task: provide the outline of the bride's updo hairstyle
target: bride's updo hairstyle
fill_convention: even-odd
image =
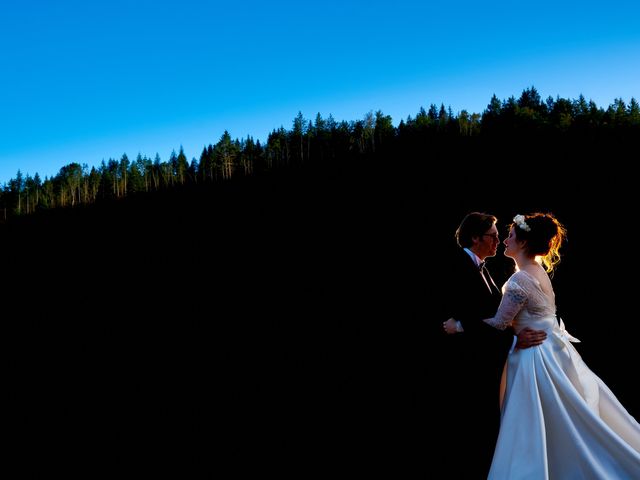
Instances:
[[[511,225],[514,229],[516,237],[519,241],[526,241],[525,249],[530,256],[540,257],[543,265],[547,272],[552,272],[554,268],[560,261],[560,255],[559,251],[562,244],[566,238],[566,228],[550,213],[534,213],[527,215],[517,215]]]

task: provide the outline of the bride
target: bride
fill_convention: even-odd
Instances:
[[[565,330],[563,322],[556,319],[555,296],[548,274],[560,260],[559,249],[567,232],[552,214],[535,213],[530,215],[517,215],[505,241],[505,255],[515,260],[518,269],[503,286],[503,298],[495,316],[484,321],[500,330],[512,326],[516,333],[526,327],[547,331],[547,340],[540,346],[513,351],[507,360],[506,377],[501,388],[501,426],[488,479],[623,479],[640,478],[640,425],[625,409],[606,385],[586,365],[571,343],[578,341]],[[450,318],[448,332],[455,332],[455,320]]]

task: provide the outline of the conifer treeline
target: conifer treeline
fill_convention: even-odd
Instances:
[[[301,112],[295,117],[291,131],[281,128],[271,132],[265,146],[250,136],[243,140],[232,140],[227,130],[215,145],[210,144],[203,149],[199,159],[188,161],[182,148],[164,163],[157,153],[153,160],[139,154],[133,162],[125,154],[118,160],[103,161],[98,168],[72,163],[62,167],[57,175],[42,180],[38,174],[24,176],[20,172],[0,189],[0,206],[4,220],[11,216],[29,214],[38,210],[73,206],[140,193],[162,190],[179,185],[224,181],[239,176],[251,175],[275,169],[312,162],[322,168],[333,169],[335,160],[375,153],[381,149],[390,152],[404,150],[417,139],[429,141],[467,137],[485,137],[514,134],[536,135],[559,134],[606,134],[612,132],[640,135],[640,106],[633,97],[628,104],[618,98],[606,110],[581,96],[574,100],[550,97],[543,101],[534,86],[524,90],[519,98],[512,97],[501,101],[494,95],[482,115],[463,110],[456,115],[448,108],[431,104],[428,110],[421,108],[414,119],[410,116],[394,128],[391,117],[379,111],[366,114],[362,120],[336,122],[330,114],[325,120],[319,112],[314,121],[305,119]]]

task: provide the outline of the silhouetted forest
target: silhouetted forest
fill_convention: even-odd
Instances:
[[[18,178],[11,180],[0,197],[7,216],[0,230],[3,254],[6,324],[10,325],[11,398],[28,441],[15,440],[36,452],[55,452],[33,462],[37,468],[94,472],[147,472],[176,470],[186,477],[231,469],[236,477],[261,471],[298,479],[312,474],[350,476],[386,472],[402,479],[432,470],[442,448],[439,432],[447,426],[437,384],[447,365],[447,351],[442,347],[438,299],[440,275],[455,244],[453,232],[468,210],[486,211],[498,215],[501,229],[518,213],[553,211],[568,227],[569,241],[554,279],[559,311],[588,365],[602,377],[636,418],[640,417],[640,397],[634,391],[633,342],[638,332],[628,262],[634,258],[635,179],[640,121],[638,103],[619,100],[605,110],[586,100],[541,99],[533,87],[516,99],[492,100],[481,116],[432,106],[396,126],[381,111],[354,122],[296,117],[291,130],[274,130],[264,146],[250,139],[233,141],[226,132],[217,144],[205,147],[199,160],[188,162],[182,151],[167,162],[123,158],[89,171],[71,163],[52,179]],[[497,281],[506,279],[513,265],[499,254],[489,265]]]
[[[318,113],[314,121],[305,119],[301,112],[295,117],[292,130],[279,129],[271,132],[265,146],[251,137],[233,140],[226,130],[215,145],[210,144],[204,148],[198,161],[194,158],[189,162],[181,147],[178,154],[174,151],[165,163],[157,153],[153,160],[139,154],[134,162],[125,154],[119,159],[103,160],[99,168],[73,163],[63,166],[56,176],[42,180],[38,174],[24,177],[20,171],[0,191],[0,205],[5,221],[9,216],[27,214],[44,209],[91,204],[103,200],[162,190],[178,185],[185,186],[215,182],[272,171],[280,168],[311,163],[326,171],[340,168],[347,158],[401,154],[420,146],[428,152],[431,143],[445,140],[462,143],[473,138],[486,139],[516,135],[581,138],[614,134],[632,135],[640,126],[640,107],[633,97],[627,106],[622,99],[617,99],[606,110],[581,96],[575,100],[548,97],[544,102],[534,86],[524,90],[519,98],[512,97],[501,101],[494,95],[482,115],[463,110],[456,115],[442,104],[439,108],[432,104],[427,111],[422,107],[414,118],[409,117],[394,128],[391,117],[379,111],[368,113],[362,120],[336,122],[331,115],[326,120]]]

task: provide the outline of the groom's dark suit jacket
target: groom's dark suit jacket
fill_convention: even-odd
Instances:
[[[445,296],[445,306],[447,318],[452,317],[461,322],[465,333],[455,335],[452,339],[456,353],[467,365],[460,365],[466,370],[473,371],[487,382],[486,389],[492,392],[493,397],[497,398],[500,377],[508,352],[513,340],[512,331],[500,331],[486,324],[483,319],[494,317],[501,299],[501,293],[498,287],[489,280],[491,291],[487,286],[480,271],[472,259],[462,248],[453,258],[448,272]],[[466,372],[462,372],[466,377]]]
[[[486,284],[479,269],[469,255],[460,247],[446,267],[442,292],[442,321],[452,317],[461,322],[465,332],[452,335],[443,334],[444,373],[440,376],[445,399],[450,413],[443,428],[445,440],[455,451],[452,463],[460,470],[458,474],[451,472],[451,478],[486,478],[496,441],[500,418],[499,411],[499,388],[501,376],[508,352],[514,339],[512,330],[500,331],[486,324],[482,319],[494,317],[501,299],[501,291],[488,279],[491,289]]]

